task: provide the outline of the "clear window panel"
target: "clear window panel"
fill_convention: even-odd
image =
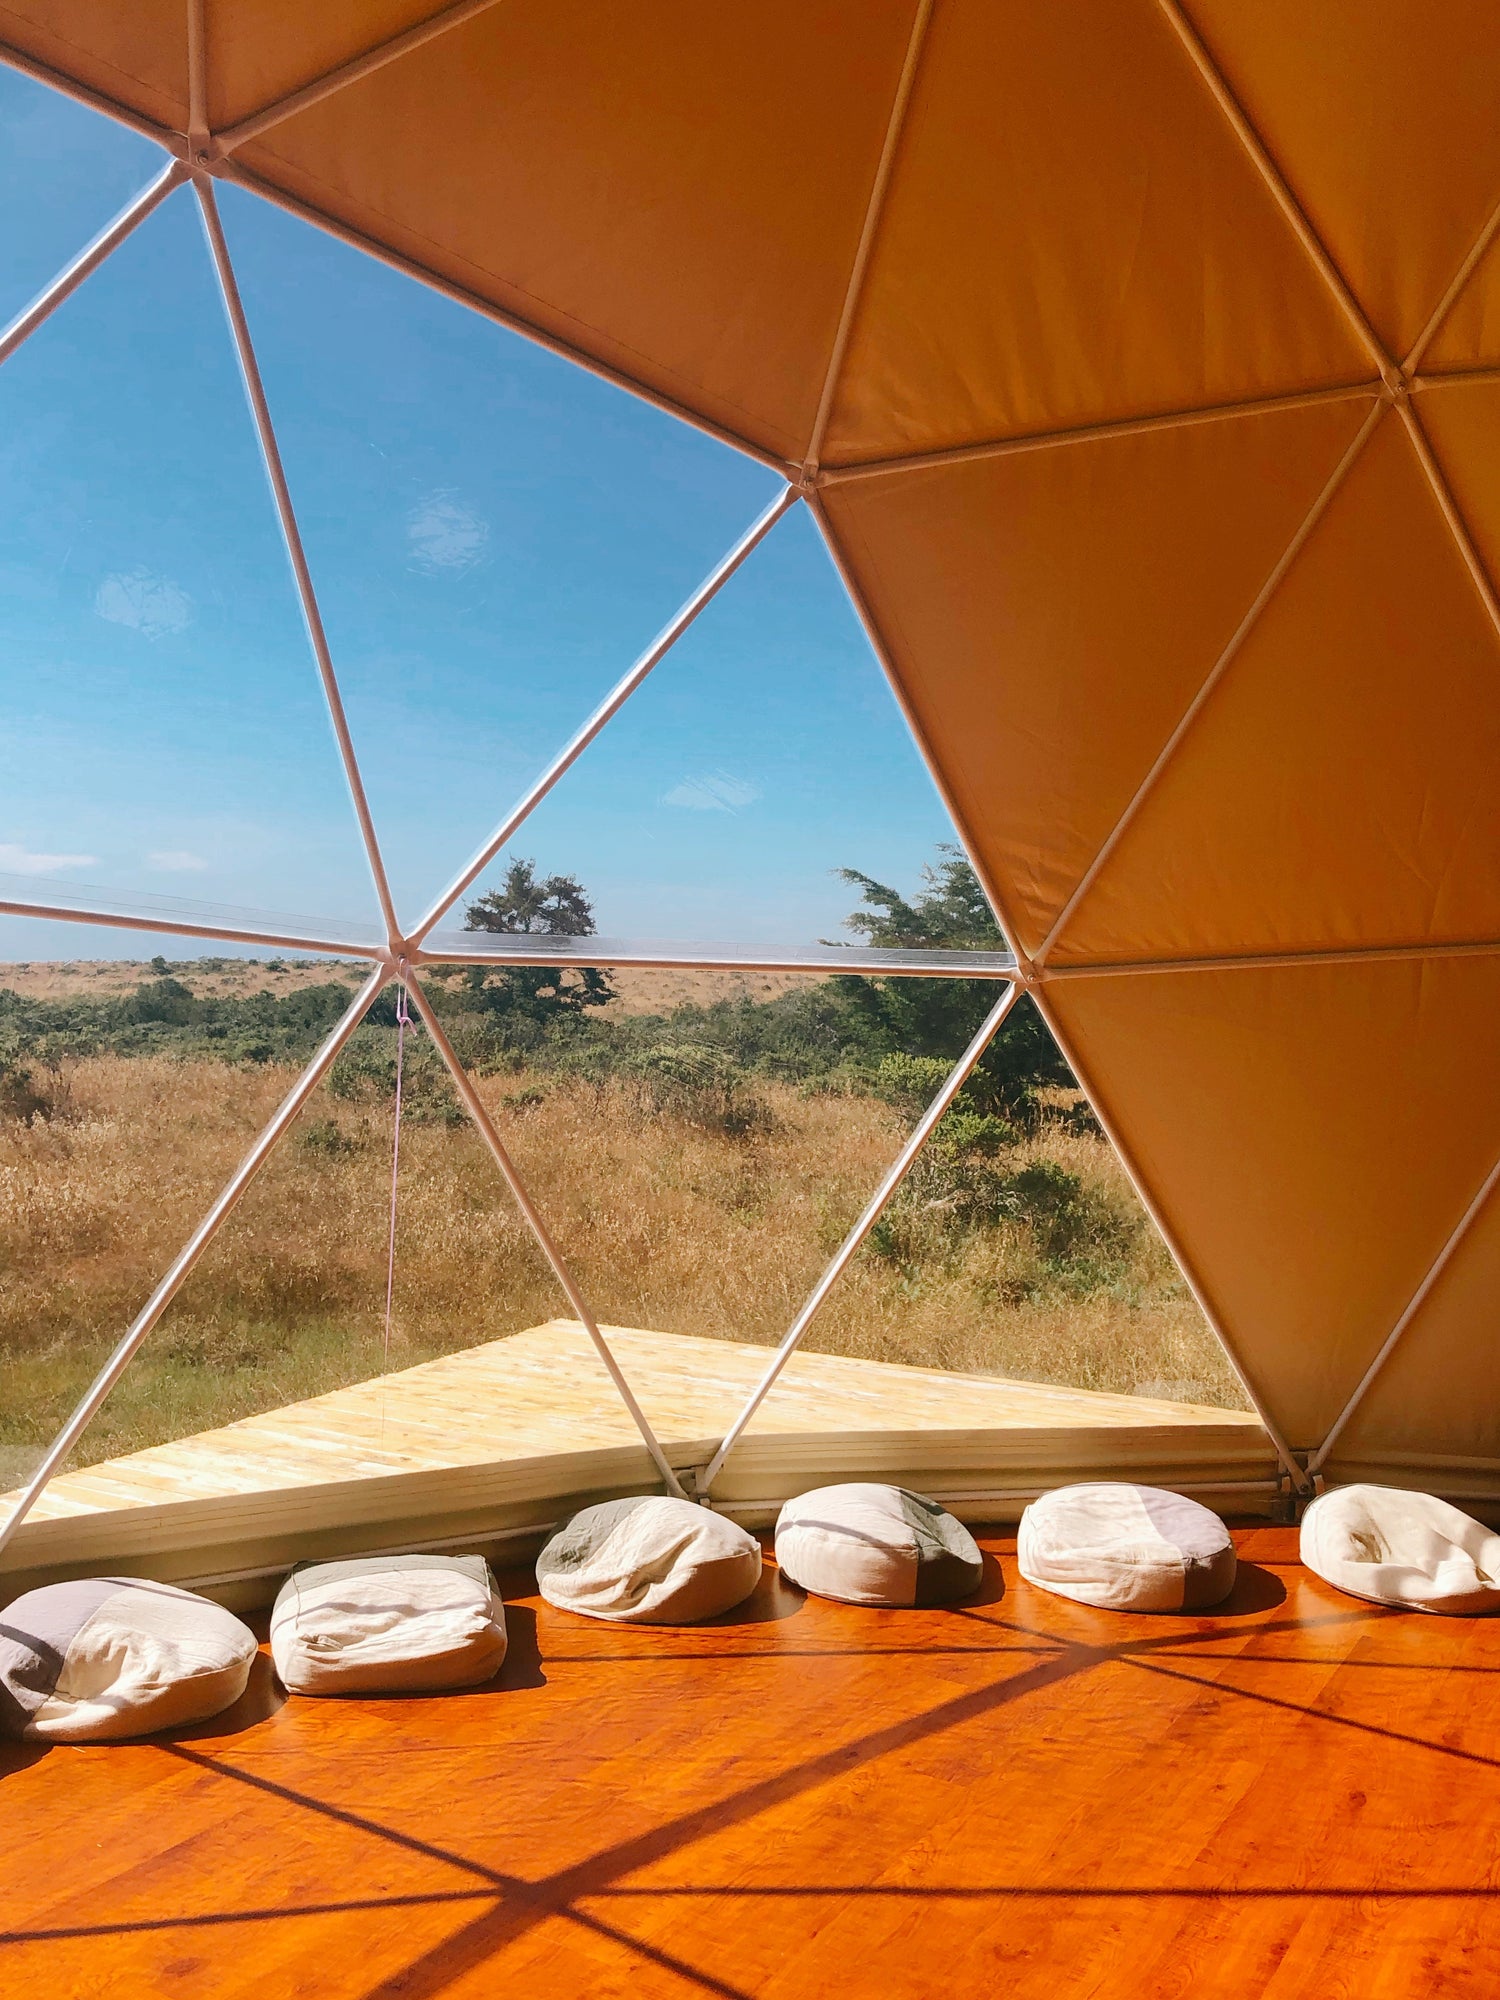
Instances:
[[[223,213],[360,757],[403,919],[413,922],[772,497],[777,483],[767,470],[464,308],[233,189],[223,190]]]
[[[0,648],[8,666],[0,687],[0,887],[5,900],[111,900],[112,907],[153,899],[294,913],[368,927],[374,912],[370,883],[191,192],[177,190],[0,369]],[[20,933],[6,929],[0,950],[21,957]]]
[[[47,962],[39,951],[0,973],[0,1488],[25,1478],[283,1098],[299,1063],[338,1019],[364,970],[326,962],[205,956],[185,961],[165,939],[156,964],[107,959]],[[222,1347],[189,1343],[160,1328],[96,1420],[75,1457],[90,1463],[223,1418],[235,1406]]]
[[[166,165],[165,155],[148,140],[11,69],[0,69],[0,201],[4,202],[5,226],[0,233],[0,327],[9,323]]]
[[[853,937],[841,927],[852,903],[845,868],[909,890],[936,847],[957,837],[808,513],[797,506],[782,520],[538,809],[478,886],[493,891],[515,858],[534,859],[542,872],[575,875],[590,892],[597,928],[604,936],[810,944]]]

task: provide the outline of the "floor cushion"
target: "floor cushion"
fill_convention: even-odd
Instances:
[[[1018,1565],[1024,1579],[1054,1593],[1097,1607],[1134,1611],[1189,1612],[1219,1603],[1234,1587],[1237,1558],[1227,1528],[1213,1511],[1179,1494],[1123,1481],[1077,1484],[1046,1493],[1023,1511],[1018,1537]]]
[[[1500,1535],[1443,1501],[1422,1492],[1357,1483],[1326,1492],[1310,1503],[1300,1527],[1300,1553],[1303,1564],[1340,1591],[1376,1602],[1431,1612],[1464,1615],[1500,1611]]]
[[[28,1592],[0,1611],[0,1726],[10,1735],[38,1741],[98,1742],[129,1738],[206,1719],[229,1707],[244,1691],[258,1646],[252,1631],[219,1604],[169,1584],[124,1576],[64,1582]]]
[[[271,1618],[271,1652],[278,1674],[290,1691],[314,1696],[433,1691],[476,1685],[492,1677],[504,1661],[507,1641],[503,1606],[487,1563],[478,1555],[396,1554],[302,1564],[293,1569],[277,1597]]]
[[[732,1609],[753,1592],[762,1572],[762,1553],[755,1538],[725,1517],[686,1500],[662,1496],[635,1496],[584,1508],[549,1540],[536,1564],[539,1591],[550,1605],[610,1621],[667,1624],[695,1624]]]
[[[854,1604],[899,1608],[944,1604],[972,1593],[983,1579],[982,1557],[970,1534],[957,1519],[926,1497],[889,1484],[849,1483],[814,1490],[788,1501],[781,1510],[774,1540],[780,1573],[814,1595]]]

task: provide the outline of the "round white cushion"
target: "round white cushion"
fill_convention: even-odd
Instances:
[[[39,1741],[98,1742],[134,1737],[207,1719],[228,1707],[244,1692],[258,1645],[252,1632],[221,1605],[174,1586],[144,1579],[116,1577],[65,1582],[26,1593],[0,1612],[0,1725],[11,1735]]]
[[[1411,1490],[1358,1484],[1325,1492],[1310,1504],[1301,1522],[1300,1553],[1303,1564],[1339,1590],[1374,1602],[1432,1612],[1464,1615],[1500,1611],[1500,1535],[1435,1496]]]
[[[504,1661],[507,1643],[503,1605],[483,1557],[415,1554],[354,1558],[296,1566],[279,1592],[271,1617],[271,1652],[278,1674],[290,1691],[311,1696],[435,1691],[476,1685],[493,1677]]]
[[[851,1483],[817,1489],[786,1502],[781,1511],[775,1534],[775,1555],[782,1574],[812,1594],[847,1603],[894,1608],[940,1605],[973,1593],[983,1579],[982,1557],[970,1534],[954,1516],[923,1496],[891,1485]]]
[[[1218,1603],[1233,1589],[1237,1561],[1230,1535],[1219,1517],[1200,1503],[1171,1492],[1124,1482],[1099,1482],[1069,1486],[1044,1495],[1024,1510],[1018,1534],[1018,1565],[1025,1580],[1085,1604],[1112,1609],[1159,1612],[1192,1611]]]
[[[575,1515],[544,1547],[535,1567],[543,1599],[562,1609],[609,1621],[669,1624],[695,1624],[732,1609],[753,1592],[762,1572],[762,1552],[756,1539],[727,1518],[683,1499],[664,1496],[637,1496],[594,1505]]]

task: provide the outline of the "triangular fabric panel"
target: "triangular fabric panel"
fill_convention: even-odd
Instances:
[[[1500,234],[1492,238],[1435,334],[1421,361],[1430,379],[1449,371],[1500,364]]]
[[[909,0],[870,0],[858,8],[772,0],[750,11],[668,0],[649,16],[599,0],[506,1],[245,147],[242,162],[270,182],[761,446],[799,457],[808,442],[906,50],[913,10]]]
[[[1336,1443],[1329,1462],[1334,1478],[1346,1467],[1384,1462],[1397,1478],[1403,1456],[1422,1463],[1435,1456],[1461,1477],[1478,1472],[1480,1486],[1492,1486],[1483,1469],[1453,1463],[1469,1457],[1500,1464],[1500,1196],[1493,1194],[1473,1222]]]
[[[0,420],[7,441],[0,469],[0,646],[11,669],[0,692],[0,873],[25,875],[41,902],[49,880],[360,922],[375,914],[369,876],[191,193],[178,191],[0,368]]]
[[[1500,802],[1493,780],[1500,749],[1500,640],[1399,418],[1387,415],[1066,927],[1053,960],[1094,962],[1500,937]]]
[[[1491,580],[1500,577],[1500,382],[1451,382],[1422,393],[1416,400],[1416,417],[1439,463],[1459,513]]]
[[[31,56],[111,100],[157,122],[185,130],[188,104],[185,7],[177,0],[132,0],[127,8],[112,0],[41,0],[28,0],[28,4],[0,6],[0,41]]]
[[[1500,1046],[1493,1029],[1500,998],[1500,958],[1476,956],[1053,979],[1045,991],[1067,1048],[1167,1221],[1234,1349],[1294,1447],[1316,1447],[1406,1306],[1500,1150]]]
[[[343,4],[305,8],[290,0],[223,0],[206,6],[205,64],[210,125],[221,130],[298,90],[337,67],[394,38],[437,12],[429,0],[343,0]]]
[[[1322,282],[1159,9],[1104,0],[1051,9],[1015,0],[967,0],[935,9],[823,456],[829,464],[1359,379],[1371,372]]]
[[[857,585],[885,638],[907,700],[969,837],[983,856],[1017,943],[1034,953],[1194,697],[1349,446],[1370,406],[1352,401],[1041,449],[830,486],[823,503]]]
[[[1419,0],[1374,9],[1364,0],[1323,0],[1313,9],[1294,0],[1184,0],[1186,6],[1241,106],[1394,359],[1405,357],[1445,293],[1500,197],[1500,68],[1495,59],[1495,20],[1487,8],[1446,7],[1439,18]]]

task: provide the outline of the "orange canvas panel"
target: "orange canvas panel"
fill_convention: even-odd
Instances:
[[[1397,1453],[1500,1460],[1500,1196],[1492,1196],[1475,1220],[1340,1437],[1330,1464],[1336,1476],[1338,1462]]]
[[[1500,1150],[1500,955],[1053,979],[1046,997],[1072,1052],[1177,1237],[1229,1337],[1295,1448],[1316,1446],[1405,1307]]]
[[[1394,359],[1404,359],[1443,296],[1500,197],[1500,73],[1495,12],[1484,0],[1450,0],[1438,10],[1427,0],[1322,0],[1310,7],[1296,0],[1185,0],[1184,4],[1244,111]]]
[[[770,0],[750,11],[662,0],[647,13],[589,0],[509,0],[247,145],[240,158],[271,183],[762,447],[799,457],[807,446],[908,41],[913,0]]]
[[[1500,642],[1398,417],[1386,416],[1063,932],[1054,959],[1093,962],[1500,937]]]
[[[1238,625],[1370,410],[1363,399],[1033,450],[829,487],[825,505],[853,574],[887,638],[906,698],[947,783],[958,816],[999,888],[1012,937],[1034,952]]]
[[[211,123],[216,131],[246,117],[441,11],[431,0],[320,0],[316,8],[298,4],[298,0],[230,0],[229,4],[209,2],[206,11],[206,67]]]
[[[1500,231],[1482,254],[1452,306],[1443,318],[1422,358],[1422,371],[1433,374],[1500,363]]]
[[[7,0],[0,8],[0,42],[159,124],[185,130],[187,117],[187,69],[183,0],[80,0]]]
[[[1036,6],[1028,0],[957,0],[935,10],[842,381],[824,460],[834,463],[1360,379],[1372,368],[1159,9],[1148,0],[1078,0],[1069,7]]]
[[[1489,578],[1500,577],[1500,382],[1453,382],[1422,392],[1416,399],[1417,416]]]

